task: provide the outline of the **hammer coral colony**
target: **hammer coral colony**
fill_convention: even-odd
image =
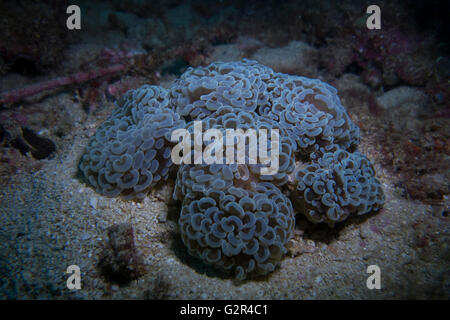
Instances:
[[[168,178],[171,171],[178,170],[173,198],[182,202],[178,221],[182,239],[189,253],[207,263],[228,272],[234,272],[238,280],[272,272],[287,251],[286,245],[293,233],[296,213],[301,213],[314,223],[324,222],[331,226],[355,214],[359,215],[379,210],[384,202],[384,194],[371,163],[365,156],[355,150],[359,142],[359,129],[351,120],[341,103],[335,88],[319,80],[279,73],[254,61],[244,59],[238,62],[217,62],[204,67],[190,68],[167,90],[161,87],[146,85],[125,94],[110,117],[101,124],[90,140],[79,166],[85,178],[100,194],[111,197],[121,196],[125,199],[142,199],[155,184]],[[172,132],[177,129],[185,129],[193,135],[196,121],[202,121],[202,132],[212,129],[219,129],[224,135],[227,129],[279,130],[279,143],[269,145],[273,148],[278,147],[278,170],[276,174],[263,174],[267,163],[208,163],[200,161],[186,161],[179,166],[173,163],[171,153],[178,141],[172,141]],[[238,146],[237,154],[253,147],[245,137]],[[207,149],[209,144],[203,139],[200,143]],[[185,160],[193,155],[184,155]]]

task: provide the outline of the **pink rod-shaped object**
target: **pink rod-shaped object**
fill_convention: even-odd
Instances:
[[[70,75],[69,76],[61,77],[42,82],[17,89],[0,93],[0,104],[9,103],[13,103],[21,100],[27,97],[34,95],[43,91],[67,85],[85,82],[93,79],[122,71],[126,69],[126,65],[122,64],[116,64],[109,67],[85,72],[81,72]]]

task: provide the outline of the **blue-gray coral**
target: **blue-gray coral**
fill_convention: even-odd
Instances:
[[[179,222],[182,239],[190,254],[199,257],[205,262],[226,271],[233,271],[238,279],[243,279],[251,275],[263,275],[273,271],[283,256],[287,251],[286,244],[291,237],[295,222],[293,210],[290,200],[273,184],[249,179],[249,172],[245,165],[220,165],[214,164],[209,166],[203,165],[184,165],[179,169],[175,197],[183,200]]]
[[[268,102],[267,82],[271,77],[274,72],[271,68],[261,65],[255,61],[245,60],[238,62],[219,62],[213,63],[205,67],[189,68],[174,84],[170,90],[170,99],[177,112],[181,115],[193,119],[202,119],[210,115],[222,106],[230,106],[236,109],[241,109],[247,111],[255,111],[259,105],[263,105]]]
[[[350,119],[338,96],[335,88],[319,80],[298,76],[276,73],[271,69],[254,61],[244,59],[239,62],[215,62],[206,67],[189,68],[173,85],[170,90],[170,101],[179,114],[189,120],[214,118],[213,113],[223,106],[228,106],[237,111],[241,110],[249,112],[254,111],[263,118],[277,122],[287,130],[290,137],[296,141],[300,153],[308,155],[326,145],[337,144],[346,149],[355,147],[359,142],[359,129]]]
[[[293,173],[295,166],[295,160],[294,153],[297,149],[295,140],[290,137],[285,127],[278,122],[268,118],[259,115],[253,111],[246,111],[228,106],[222,106],[202,121],[202,134],[209,129],[217,129],[221,131],[225,141],[226,129],[241,129],[244,134],[239,134],[238,139],[243,139],[243,143],[236,142],[234,156],[236,160],[240,151],[244,155],[246,167],[252,175],[256,175],[262,181],[268,181],[280,186],[287,183],[289,174]],[[247,129],[255,129],[255,133],[254,138],[257,139],[257,133],[264,129],[267,131],[267,153],[271,154],[272,141],[271,137],[271,133],[274,129],[279,130],[279,143],[278,172],[272,175],[266,174],[261,174],[261,168],[271,166],[268,164],[258,163],[255,158],[255,165],[249,161],[250,149],[255,146],[258,154],[261,147],[258,143],[251,145],[256,142],[248,137],[252,133]],[[194,122],[189,122],[185,128],[194,136]],[[226,154],[226,148],[224,147],[222,151],[222,157],[225,162]],[[192,164],[194,159],[193,150],[190,158]],[[210,144],[203,140],[203,148]],[[193,149],[193,140],[192,142],[192,151]]]
[[[246,164],[209,164],[203,160],[194,164],[182,164],[178,170],[173,198],[182,202],[179,224],[183,241],[189,252],[207,263],[235,273],[239,279],[272,272],[285,252],[294,227],[294,214],[289,193],[297,211],[315,223],[324,222],[331,226],[353,214],[364,214],[380,208],[384,202],[384,194],[370,161],[358,152],[352,153],[359,143],[359,129],[352,121],[340,101],[335,88],[319,80],[279,73],[254,61],[244,60],[237,62],[217,62],[205,67],[189,68],[168,90],[155,86],[146,86],[126,93],[111,116],[101,125],[90,141],[80,162],[80,168],[87,180],[101,193],[108,196],[122,195],[126,198],[142,198],[157,181],[167,178],[173,164],[170,157],[174,143],[170,140],[173,129],[184,128],[194,135],[194,121],[202,120],[202,133],[209,129],[218,129],[223,133],[227,129],[279,130],[279,171],[272,175],[262,175],[260,169],[268,164],[251,163],[247,151],[253,146],[250,139],[240,136],[244,143],[239,146],[246,156]],[[206,147],[210,141],[202,141],[202,150]]]
[[[375,172],[371,163],[365,156],[358,152],[350,153],[334,145],[328,152],[324,152],[323,155],[296,172],[296,184],[295,201],[299,209],[312,223],[325,222],[332,226],[337,222],[345,220],[349,215],[354,214],[362,215],[371,211],[376,211],[384,204],[384,194],[380,183],[375,177]]]
[[[85,153],[82,157],[79,166],[81,171],[92,186],[101,194],[112,197],[122,195],[125,199],[144,198],[149,188],[162,179],[167,179],[170,169],[173,165],[171,158],[171,151],[174,144],[171,140],[171,134],[173,129],[184,127],[185,123],[176,112],[168,108],[168,94],[166,90],[157,86],[144,86],[139,89],[127,92],[119,102],[117,107],[110,117],[100,125],[95,134],[90,140]]]
[[[303,154],[308,155],[322,147],[336,143],[346,150],[355,146],[359,143],[359,129],[350,119],[337,94],[337,89],[317,79],[312,79],[304,77],[276,73],[268,83],[267,90],[270,94],[268,103],[259,106],[259,113],[283,124],[293,139],[298,143],[299,151]]]

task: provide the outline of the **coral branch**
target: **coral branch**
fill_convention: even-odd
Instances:
[[[68,85],[81,83],[100,77],[120,72],[126,69],[126,64],[116,64],[109,67],[83,72],[76,73],[65,77],[60,77],[21,88],[0,93],[0,104],[11,103],[17,102],[27,97],[34,95],[43,91]]]

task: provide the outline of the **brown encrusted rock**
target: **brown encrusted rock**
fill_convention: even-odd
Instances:
[[[134,233],[131,225],[126,223],[114,225],[107,230],[108,237],[108,241],[106,241],[105,246],[100,255],[98,266],[101,273],[108,281],[119,284],[126,284],[140,277],[144,272],[144,268],[142,258],[137,251],[134,241]]]
[[[290,74],[300,74],[307,77],[316,77],[317,73],[318,51],[313,47],[301,41],[291,41],[287,46],[280,48],[262,48],[258,50],[252,55],[251,59],[255,60],[262,64],[271,68],[275,71]]]
[[[352,48],[344,45],[340,43],[331,43],[326,46],[320,49],[319,61],[321,66],[325,67],[332,75],[337,77],[343,74],[348,66],[351,65],[353,55]]]
[[[429,56],[418,54],[412,54],[408,55],[405,55],[398,57],[397,74],[400,79],[404,81],[410,85],[417,86],[422,86],[426,84],[432,73],[433,64],[433,60],[428,57]]]

